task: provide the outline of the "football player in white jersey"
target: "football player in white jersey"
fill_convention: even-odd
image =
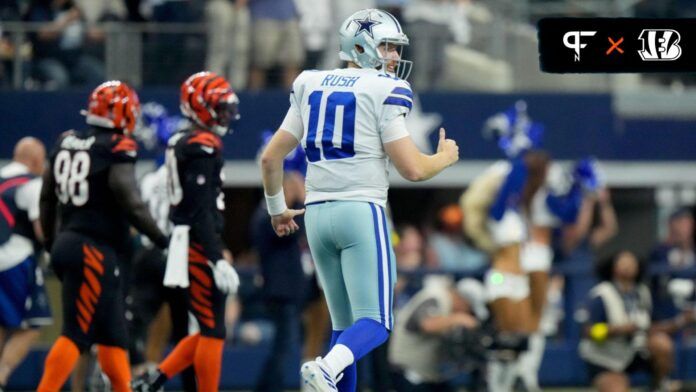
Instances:
[[[348,63],[346,68],[327,71],[304,71],[294,82],[287,115],[262,155],[262,175],[268,209],[274,229],[279,236],[287,235],[299,228],[292,218],[305,211],[286,208],[282,186],[282,159],[301,142],[309,162],[306,181],[306,227],[310,247],[327,300],[332,320],[332,347],[327,355],[302,365],[301,372],[303,383],[317,391],[355,391],[355,362],[386,340],[393,324],[392,306],[395,265],[384,208],[387,200],[388,182],[388,164],[391,159],[399,174],[411,181],[421,181],[431,178],[458,160],[458,147],[441,128],[437,153],[427,156],[418,150],[406,129],[405,118],[411,108],[413,95],[409,83],[405,81],[413,63],[401,59],[400,50],[409,42],[398,21],[389,13],[375,9],[365,9],[352,14],[340,25],[340,58]]]

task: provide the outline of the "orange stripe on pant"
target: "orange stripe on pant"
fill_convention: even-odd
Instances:
[[[90,268],[85,267],[83,270],[83,275],[86,281],[89,285],[89,288],[92,289],[93,293],[95,297],[99,297],[101,293],[101,284],[98,277],[95,274]]]
[[[189,263],[189,273],[193,278],[189,287],[190,304],[199,322],[212,329],[216,326],[212,308],[211,291],[213,282],[209,275],[204,271],[209,267],[198,264]],[[195,257],[204,257],[191,247],[189,254]]]
[[[89,289],[87,285],[83,285],[80,287],[80,291],[79,295],[83,305],[90,311],[88,312],[94,313],[95,311],[94,303],[96,303],[98,297]]]
[[[212,307],[212,303],[210,299],[211,293],[209,289],[205,288],[199,284],[195,280],[194,283],[190,285],[190,293],[191,297],[204,306],[209,308]]]
[[[196,279],[193,281],[198,281],[203,287],[208,289],[212,287],[212,280],[202,269],[197,266],[193,265],[189,265],[189,274]]]
[[[83,245],[84,263],[92,267],[102,276],[104,272],[103,265],[100,263],[103,259],[103,254],[95,248],[91,246],[85,244]]]
[[[189,251],[189,262],[193,263],[202,264],[207,264],[207,258],[198,250],[190,246]]]
[[[88,331],[102,290],[102,286],[99,279],[104,275],[104,267],[102,263],[104,256],[99,250],[92,246],[83,243],[83,276],[84,280],[79,290],[79,296],[76,301],[78,312],[77,320],[81,330],[85,335]]]

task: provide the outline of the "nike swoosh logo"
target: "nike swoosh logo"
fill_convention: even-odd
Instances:
[[[213,148],[204,146],[201,146],[202,150],[209,154],[212,154],[216,151]]]

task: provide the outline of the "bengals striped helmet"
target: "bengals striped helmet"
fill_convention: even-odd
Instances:
[[[107,81],[96,87],[89,97],[87,110],[82,110],[81,114],[86,115],[86,124],[107,128],[117,129],[128,135],[132,134],[139,120],[140,112],[140,104],[139,99],[135,91],[126,84],[120,81]]]
[[[228,131],[231,121],[239,119],[238,108],[239,99],[226,79],[212,72],[200,72],[190,76],[181,86],[180,107],[182,114],[200,126],[223,137]]]

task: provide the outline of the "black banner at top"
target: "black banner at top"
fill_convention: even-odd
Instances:
[[[539,21],[538,26],[540,65],[542,71],[552,73],[623,73],[646,72],[696,72],[696,19],[583,18],[546,18]]]

